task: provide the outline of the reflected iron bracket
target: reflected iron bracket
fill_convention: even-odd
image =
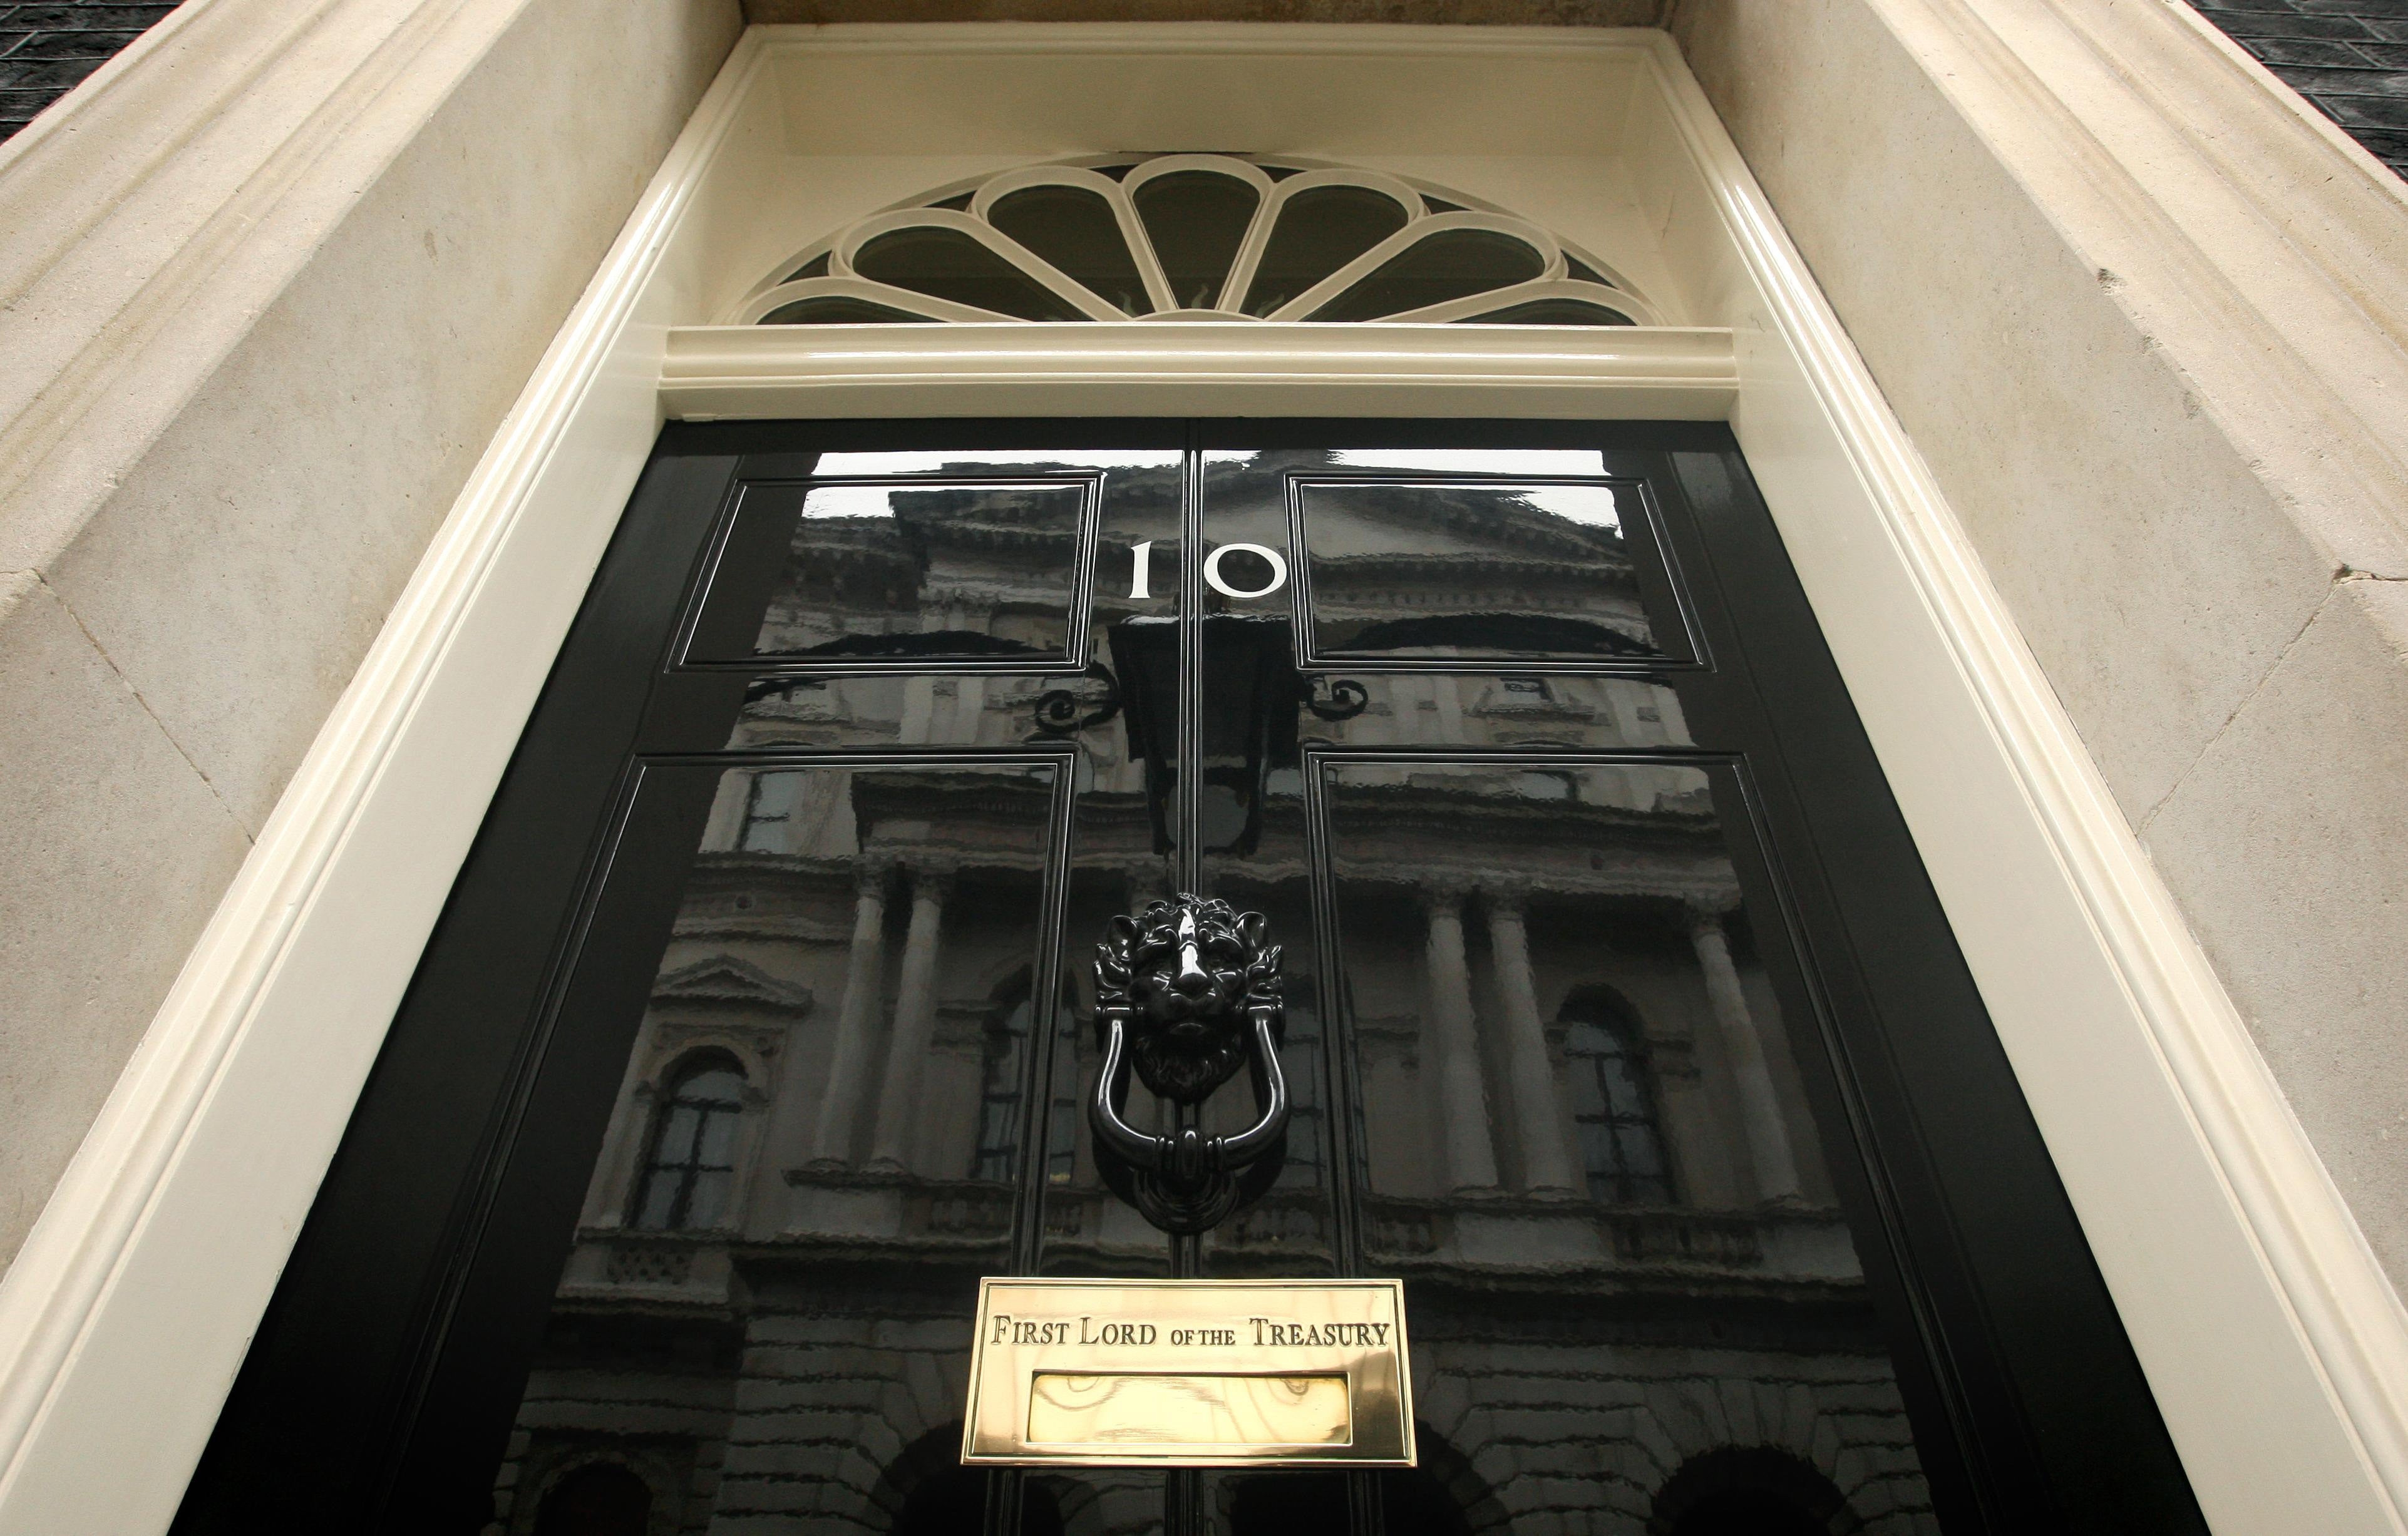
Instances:
[[[1124,707],[1120,685],[1112,671],[1102,662],[1091,662],[1079,674],[1082,678],[1101,682],[1105,691],[1102,699],[1090,708],[1075,690],[1067,687],[1049,690],[1038,698],[1032,711],[1033,723],[1040,734],[1066,738],[1115,718]]]
[[[1334,722],[1351,719],[1364,713],[1369,704],[1369,690],[1363,683],[1351,678],[1332,678],[1321,674],[1308,675],[1299,674],[1301,699],[1304,707],[1318,719]]]

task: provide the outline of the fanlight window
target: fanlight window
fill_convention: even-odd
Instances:
[[[1186,320],[1452,322],[1608,326],[1657,323],[1650,305],[1603,264],[1569,251],[1550,233],[1510,216],[1474,209],[1376,172],[1300,166],[1223,155],[1176,154],[1019,168],[914,206],[870,216],[797,257],[735,318],[762,324]]]

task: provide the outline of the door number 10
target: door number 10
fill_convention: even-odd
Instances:
[[[1254,543],[1232,543],[1213,548],[1203,561],[1202,575],[1206,585],[1226,597],[1241,600],[1266,597],[1283,589],[1288,578],[1288,564],[1283,553]],[[1220,573],[1224,557],[1240,551],[1256,555],[1269,567],[1270,575],[1267,584],[1252,590],[1235,588]],[[1151,553],[1154,541],[1142,541],[1133,546],[1132,584],[1129,595],[1132,600],[1149,601]]]

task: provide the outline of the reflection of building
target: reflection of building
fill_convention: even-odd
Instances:
[[[1319,768],[1342,956],[1315,954],[1303,762],[1293,751],[1254,763],[1260,812],[1244,851],[1214,859],[1217,892],[1266,914],[1289,952],[1288,1077],[1299,1099],[1288,1165],[1271,1193],[1205,1240],[1211,1273],[1326,1273],[1340,1219],[1358,1222],[1369,1265],[1407,1277],[1425,1465],[1390,1482],[1393,1529],[1693,1532],[1745,1517],[1766,1532],[1933,1529],[1898,1388],[1808,1109],[1772,974],[1756,948],[1705,773],[1679,764],[1336,762]],[[1094,1067],[1086,949],[1108,917],[1164,891],[1144,762],[1130,761],[1125,715],[1077,732],[1041,726],[1043,686],[1008,677],[821,678],[756,690],[732,746],[1076,747],[1059,1018],[1045,1039],[1039,945],[1055,769],[1040,763],[738,767],[724,773],[658,975],[500,1483],[496,1531],[539,1533],[553,1500],[618,1498],[657,1531],[944,1530],[979,1495],[955,1464],[974,1280],[1009,1270],[1023,1159],[1038,1159],[1038,1263],[1049,1272],[1158,1272],[1163,1240],[1102,1187],[1079,1110]],[[1360,708],[1302,710],[1297,729],[1326,747],[1663,747],[1686,740],[1674,691],[1640,677],[1372,674],[1358,678]],[[1137,1531],[1160,1521],[1159,1480],[1139,1472],[1033,1477],[1028,1530]],[[1493,611],[1511,553],[1455,564],[1460,590],[1422,583],[1417,599],[1434,613]],[[1363,1188],[1340,1213],[1331,1084],[1359,1084]],[[1281,1502],[1243,1477],[1218,1477],[1206,1502],[1233,1532]],[[1052,1045],[1043,1144],[1032,1139],[1028,1085]],[[900,633],[957,632],[951,603],[906,613]],[[1010,612],[1019,601],[1003,576],[956,571]],[[1232,1124],[1247,1110],[1235,1093],[1211,1106]],[[1333,1038],[1322,1017],[1336,999],[1350,1025]]]

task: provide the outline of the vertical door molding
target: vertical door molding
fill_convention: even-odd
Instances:
[[[1720,221],[1768,307],[1765,333],[1741,338],[1741,403],[1731,418],[2079,1214],[2209,1520],[2220,1531],[2408,1530],[2408,1318],[2362,1234],[1930,475],[1670,39],[1655,61],[1685,149],[1706,167]]]

